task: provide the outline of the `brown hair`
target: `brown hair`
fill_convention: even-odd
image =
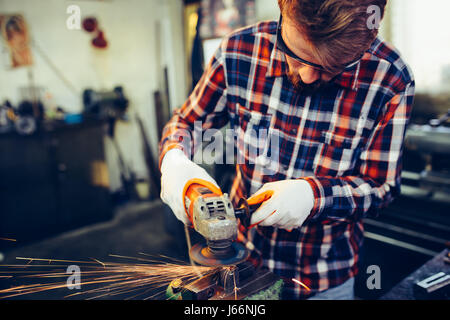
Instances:
[[[337,71],[347,63],[357,58],[366,50],[367,50],[377,35],[378,31],[376,28],[369,28],[367,24],[370,15],[367,11],[370,5],[378,6],[382,19],[387,0],[278,0],[278,2],[282,15],[288,18],[296,24],[299,30],[304,33],[313,46],[315,53],[322,65],[331,72]]]

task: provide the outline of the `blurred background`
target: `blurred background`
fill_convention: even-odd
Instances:
[[[158,143],[162,129],[174,109],[181,106],[201,76],[205,64],[213,54],[223,36],[237,28],[263,20],[278,20],[279,12],[276,0],[74,0],[0,0],[0,263],[14,263],[17,257],[108,260],[111,254],[135,255],[140,252],[171,257],[188,261],[184,230],[169,210],[159,199]],[[447,20],[450,4],[447,0],[389,0],[379,36],[398,48],[415,73],[417,91],[411,123],[407,133],[404,163],[402,195],[376,219],[365,219],[366,236],[356,290],[359,299],[405,298],[398,289],[404,281],[444,251],[450,236],[450,131],[448,119],[450,107],[450,33]],[[235,169],[222,165],[206,167],[225,191],[229,188]],[[366,285],[368,265],[378,265],[382,271],[381,289],[371,290]],[[0,289],[11,284],[0,278]]]

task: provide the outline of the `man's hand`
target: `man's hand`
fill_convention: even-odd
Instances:
[[[250,202],[252,198],[256,197],[264,192],[272,191],[272,196],[262,204],[258,210],[251,216],[251,225],[272,226],[288,230],[300,227],[309,215],[314,205],[314,196],[312,188],[306,180],[284,180],[265,184],[251,197],[247,200]]]
[[[188,159],[181,149],[176,148],[168,151],[163,158],[161,166],[161,200],[171,208],[177,218],[185,224],[190,224],[184,205],[184,202],[182,198],[183,190],[187,182],[192,179],[201,179],[212,183],[220,189],[212,177],[202,168]]]

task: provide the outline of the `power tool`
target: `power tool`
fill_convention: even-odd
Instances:
[[[194,229],[206,239],[206,244],[197,244],[192,247],[189,253],[193,261],[199,264],[209,266],[223,266],[236,265],[248,258],[249,253],[243,244],[236,242],[238,229],[238,218],[243,226],[249,229],[253,227],[250,223],[251,214],[265,201],[271,197],[271,192],[266,192],[255,198],[252,198],[250,202],[243,198],[240,200],[236,209],[233,206],[227,194],[222,193],[222,191],[212,183],[199,179],[191,179],[185,186],[183,192],[184,207],[191,223]]]
[[[272,196],[273,191],[267,191],[248,199],[241,198],[235,209],[228,196],[212,183],[199,179],[191,179],[185,186],[183,192],[184,206],[192,227],[206,239],[206,244],[197,244],[192,247],[189,253],[193,261],[201,265],[216,267],[213,272],[207,274],[194,281],[185,283],[182,279],[176,279],[169,285],[165,293],[165,299],[179,300],[250,299],[280,299],[283,285],[283,280],[268,270],[256,267],[249,261],[244,261],[249,257],[249,252],[244,245],[236,241],[238,230],[238,221],[246,228],[251,229],[260,222],[250,225],[250,219],[252,214],[261,204]]]

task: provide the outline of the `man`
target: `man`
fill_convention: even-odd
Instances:
[[[396,50],[378,38],[376,29],[370,27],[370,6],[377,6],[382,17],[386,0],[278,0],[281,11],[280,22],[264,22],[237,31],[225,38],[209,64],[201,80],[188,99],[166,126],[160,146],[161,155],[162,189],[161,196],[181,221],[188,223],[181,196],[183,187],[189,179],[198,178],[217,184],[203,169],[188,159],[191,151],[182,141],[194,127],[194,122],[201,121],[202,129],[220,128],[228,123],[237,133],[236,148],[244,154],[245,161],[236,165],[236,176],[229,196],[236,202],[240,197],[257,196],[268,190],[273,195],[253,214],[251,223],[258,225],[244,236],[254,245],[250,258],[285,279],[284,298],[352,299],[354,279],[357,272],[358,253],[363,241],[363,216],[375,215],[400,193],[401,158],[405,131],[410,114],[414,92],[414,76]],[[262,146],[266,153],[252,162],[249,152],[241,144]],[[254,134],[266,129],[268,135]],[[311,289],[298,285],[298,280]],[[275,161],[271,153],[277,153]]]

